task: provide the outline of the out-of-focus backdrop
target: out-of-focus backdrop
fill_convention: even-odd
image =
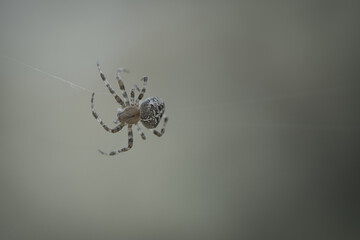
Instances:
[[[360,107],[359,41],[360,5],[358,1],[0,1],[0,239],[13,239],[359,239],[360,215],[359,209]],[[130,74],[122,74],[128,90],[146,74],[149,78],[146,96],[158,96],[165,100],[169,120],[165,135],[159,138],[143,128],[148,140],[143,141],[134,129],[134,147],[128,152],[112,157],[101,156],[97,150],[111,151],[127,146],[127,134],[125,130],[115,134],[106,133],[92,115],[90,109],[91,92],[95,91],[95,108],[103,120],[112,127],[118,106],[101,81],[96,66],[98,60],[111,85],[120,93],[115,77],[116,68],[121,67],[130,69]],[[58,77],[53,77],[39,71],[44,71]],[[73,82],[73,86],[58,78]],[[80,90],[75,84],[90,90]]]

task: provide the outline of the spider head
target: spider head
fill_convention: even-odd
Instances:
[[[146,99],[141,103],[140,108],[140,119],[142,123],[145,127],[149,129],[156,128],[160,121],[165,111],[165,105],[162,99],[161,99],[157,97],[151,97]]]

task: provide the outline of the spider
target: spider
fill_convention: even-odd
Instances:
[[[91,102],[92,115],[100,124],[105,130],[111,133],[118,133],[126,124],[128,127],[128,146],[120,149],[116,151],[112,151],[108,153],[99,150],[100,154],[113,156],[119,153],[125,152],[131,149],[133,145],[133,137],[132,126],[135,125],[142,139],[145,140],[146,136],[142,131],[138,123],[140,121],[146,128],[151,129],[156,136],[161,137],[164,133],[168,118],[165,114],[165,105],[162,99],[155,97],[146,98],[139,106],[139,102],[144,96],[148,79],[145,75],[141,80],[143,83],[143,88],[141,89],[135,84],[131,90],[130,97],[130,102],[123,82],[120,76],[120,72],[129,72],[125,69],[119,68],[116,73],[116,77],[125,102],[117,95],[111,85],[110,85],[100,67],[99,63],[96,64],[101,78],[108,89],[115,99],[122,107],[118,108],[117,117],[114,123],[119,124],[114,128],[109,128],[99,117],[94,108],[94,97],[95,93],[92,93]],[[162,118],[164,117],[163,127],[160,132],[154,129],[157,127]],[[135,89],[140,92],[135,102]]]

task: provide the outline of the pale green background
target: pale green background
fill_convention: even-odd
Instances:
[[[269,239],[359,239],[359,168],[360,126],[359,41],[360,5],[358,1],[2,1],[0,5],[0,133],[0,239]],[[16,61],[23,62],[99,93],[106,91],[96,68],[96,61],[100,62],[109,81],[120,94],[114,75],[117,67],[128,67],[132,73],[123,76],[127,90],[145,74],[149,76],[146,96],[158,96],[165,100],[169,123],[164,136],[159,138],[144,129],[148,139],[144,142],[134,130],[134,146],[131,151],[114,157],[101,156],[96,150],[112,151],[127,145],[127,133],[123,131],[115,135],[105,132],[92,116],[90,110],[90,93],[75,88],[51,77],[28,68]],[[96,94],[95,107],[105,122],[112,126],[117,105],[109,94]]]

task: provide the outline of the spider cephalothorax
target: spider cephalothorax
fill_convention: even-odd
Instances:
[[[103,74],[98,63],[97,65],[101,77],[110,92],[121,106],[118,111],[117,118],[114,122],[120,124],[113,128],[109,128],[98,116],[94,109],[94,97],[95,93],[92,94],[91,102],[92,114],[106,131],[113,133],[120,131],[125,125],[128,125],[128,147],[125,147],[119,150],[108,153],[99,150],[99,152],[105,155],[115,155],[115,154],[127,151],[133,146],[133,142],[132,125],[136,125],[139,133],[144,140],[146,139],[145,135],[138,124],[139,120],[147,128],[152,130],[154,134],[160,137],[164,134],[166,125],[168,119],[165,115],[165,105],[162,99],[155,97],[151,97],[144,100],[139,107],[139,102],[143,97],[146,91],[147,77],[142,77],[143,87],[141,91],[136,85],[132,88],[130,96],[130,103],[123,83],[119,73],[127,70],[118,68],[116,76],[120,88],[125,102],[117,95]],[[164,125],[160,132],[155,129],[164,115]],[[135,89],[141,92],[138,97],[134,102],[135,94]]]

